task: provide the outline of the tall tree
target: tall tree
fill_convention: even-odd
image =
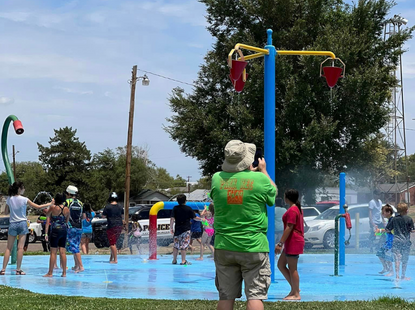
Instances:
[[[68,185],[72,184],[78,187],[81,197],[85,197],[88,195],[89,185],[87,182],[89,175],[91,155],[84,142],[79,141],[79,139],[76,135],[76,131],[71,126],[54,130],[55,136],[49,139],[49,146],[44,146],[38,143],[38,148],[40,153],[39,160],[43,168],[48,175],[44,181],[47,188],[54,193],[63,191]]]
[[[331,50],[347,64],[346,78],[341,80],[336,88],[330,91],[318,74],[322,57],[276,56],[276,181],[280,188],[297,187],[308,197],[312,197],[315,188],[323,182],[323,175],[328,173],[335,174],[344,169],[352,169],[356,163],[360,164],[370,142],[387,120],[388,111],[386,103],[390,95],[389,89],[396,84],[395,78],[390,75],[403,51],[402,46],[411,36],[413,28],[406,29],[384,41],[382,36],[384,23],[394,2],[386,0],[362,0],[351,6],[340,0],[201,0],[207,7],[208,30],[216,40],[213,50],[209,51],[201,68],[195,88],[191,94],[185,94],[181,88],[174,89],[169,101],[174,115],[168,119],[170,126],[166,128],[172,139],[178,142],[183,152],[199,160],[204,175],[208,176],[219,170],[223,159],[223,148],[230,139],[238,139],[263,145],[263,60],[252,60],[247,67],[249,78],[241,95],[234,92],[228,77],[229,71],[225,59],[235,44],[239,42],[261,47],[265,45],[267,28],[273,29],[273,41],[277,50]]]

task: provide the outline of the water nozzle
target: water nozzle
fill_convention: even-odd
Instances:
[[[15,120],[14,122],[13,120],[13,124],[16,134],[19,135],[20,135],[24,133],[24,129],[20,120]]]

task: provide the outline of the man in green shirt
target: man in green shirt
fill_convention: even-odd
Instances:
[[[252,167],[256,150],[255,144],[244,143],[238,140],[232,140],[225,146],[225,158],[222,168],[223,172],[218,172],[213,176],[211,194],[215,207],[215,246],[216,286],[219,292],[220,299],[217,308],[218,310],[233,309],[234,301],[242,295],[242,280],[245,280],[245,293],[247,300],[247,309],[263,309],[263,300],[267,298],[267,294],[271,279],[271,273],[269,259],[269,246],[266,233],[268,228],[267,205],[274,206],[277,188],[267,173],[265,160],[260,157],[258,167]]]

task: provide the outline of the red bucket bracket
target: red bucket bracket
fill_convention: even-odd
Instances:
[[[337,84],[339,78],[343,78],[345,75],[345,64],[338,58],[335,59],[329,58],[327,59],[321,63],[320,72],[320,76],[326,78],[326,81],[329,87],[332,88]],[[337,60],[341,62],[344,68],[340,67],[335,67],[334,65],[334,61]],[[323,67],[323,65],[327,60],[331,60],[333,61],[333,65],[331,66],[327,66]]]

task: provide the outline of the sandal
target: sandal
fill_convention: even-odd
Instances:
[[[22,270],[16,270],[16,275],[26,275],[26,273]]]
[[[191,265],[191,263],[186,260],[184,263],[180,263],[180,265]]]
[[[0,273],[0,275],[5,275],[5,270],[1,270]]]

